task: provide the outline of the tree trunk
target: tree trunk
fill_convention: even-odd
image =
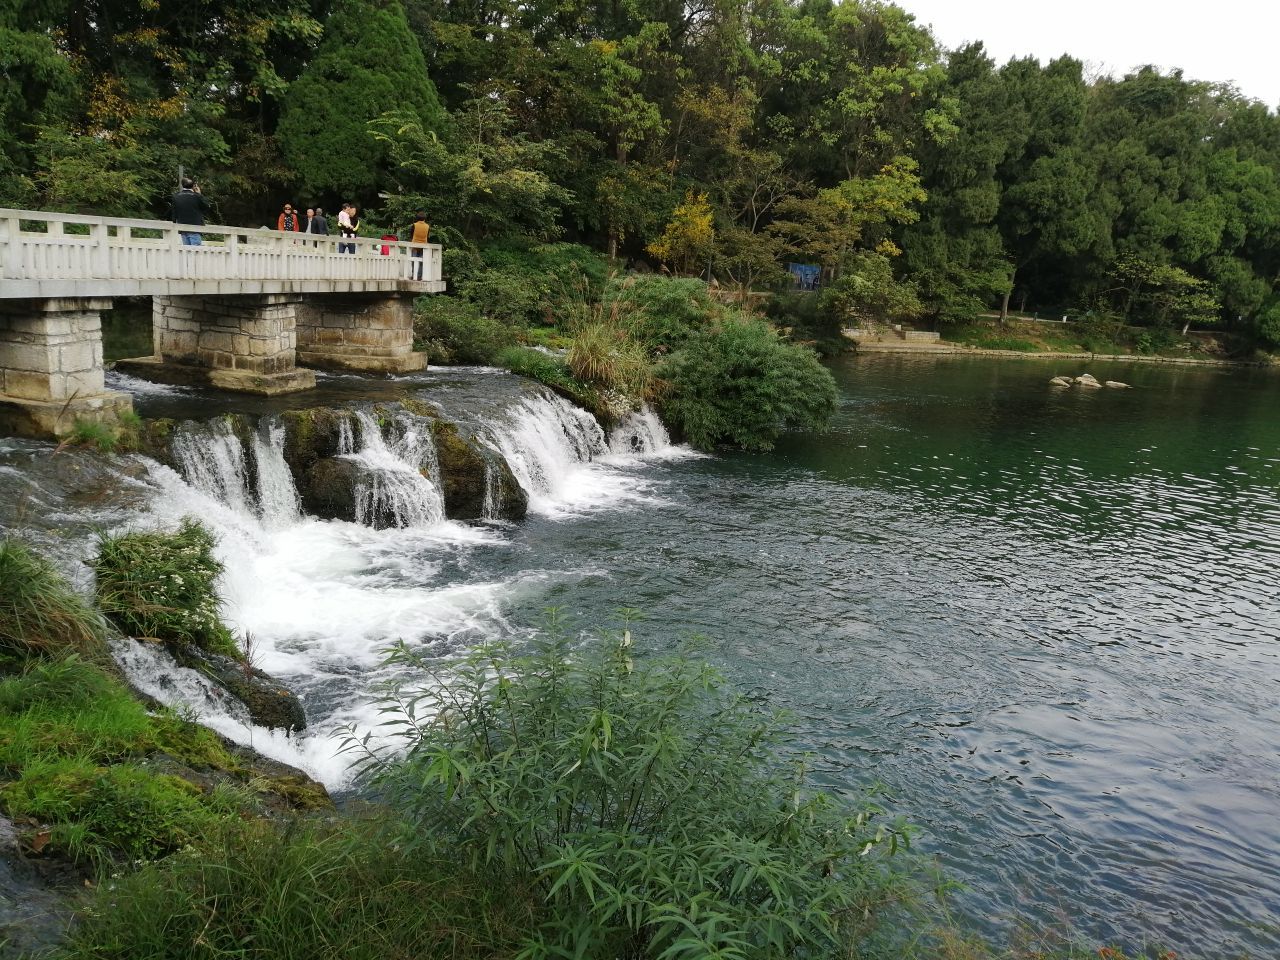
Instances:
[[[1185,337],[1188,332],[1190,324],[1190,320],[1187,320],[1184,324],[1181,332],[1181,336]]]
[[[1010,299],[1012,293],[1012,289],[1008,289],[1005,293],[1002,299],[999,321],[1002,327],[1005,325],[1008,315],[1008,307]]]
[[[617,257],[617,233],[610,229],[608,240],[608,255],[611,261],[616,261]]]

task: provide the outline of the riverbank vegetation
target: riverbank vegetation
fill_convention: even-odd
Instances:
[[[571,250],[602,253],[612,266],[703,277],[726,291],[768,293],[789,288],[788,263],[812,268],[821,288],[783,327],[809,319],[828,332],[867,321],[962,323],[987,310],[1094,312],[1150,329],[1221,328],[1260,346],[1280,346],[1280,298],[1274,285],[1280,256],[1280,117],[1229,87],[1147,67],[1126,76],[1087,78],[1080,59],[992,61],[979,43],[948,51],[898,6],[871,2],[796,4],[784,0],[696,9],[640,4],[447,6],[425,0],[247,3],[234,18],[173,16],[168,4],[107,3],[92,17],[67,0],[23,5],[1,22],[12,83],[0,103],[0,204],[133,215],[164,214],[177,165],[199,176],[221,222],[269,223],[283,200],[334,210],[342,199],[361,203],[368,231],[398,230],[421,208],[446,248],[445,273],[485,317],[531,319]],[[518,261],[536,265],[515,286],[498,283]]]
[[[392,736],[378,745],[352,730],[348,751],[376,803],[353,803],[345,813],[317,815],[256,770],[251,753],[130,692],[110,657],[108,620],[27,547],[0,541],[0,636],[5,652],[0,688],[0,812],[14,827],[0,857],[36,870],[36,884],[59,891],[66,909],[33,927],[6,930],[11,947],[44,943],[40,956],[74,958],[475,957],[739,957],[974,958],[998,955],[953,926],[936,904],[946,885],[909,846],[910,830],[869,798],[835,795],[815,785],[787,737],[786,718],[735,691],[691,649],[672,656],[652,657],[635,644],[630,623],[585,642],[554,617],[526,651],[486,646],[444,666],[402,646],[391,653],[401,682],[386,694]],[[1058,943],[1047,953],[1063,958],[1086,954]]]

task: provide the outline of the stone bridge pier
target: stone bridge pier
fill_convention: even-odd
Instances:
[[[295,293],[187,296],[154,296],[152,313],[154,356],[117,361],[117,369],[146,379],[180,385],[211,386],[220,389],[264,395],[276,395],[315,387],[315,372],[296,367],[296,310],[302,296]]]
[[[414,295],[401,293],[358,293],[354,294],[304,294],[297,313],[298,361],[306,366],[369,372],[406,373],[424,369],[427,365],[427,354],[413,351],[413,309]]]
[[[74,431],[77,421],[108,424],[116,422],[122,414],[133,411],[130,395],[105,389],[102,356],[101,311],[112,308],[110,298],[0,299],[0,432],[28,436],[64,436]]]

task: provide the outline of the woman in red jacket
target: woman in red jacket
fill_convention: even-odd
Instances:
[[[278,218],[277,230],[283,231],[302,232],[301,218],[288,202],[287,202]]]

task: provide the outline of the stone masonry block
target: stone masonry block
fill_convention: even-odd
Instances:
[[[5,373],[5,394],[16,398],[48,401],[66,398],[65,391],[66,380],[63,374],[39,373],[9,369]]]
[[[58,350],[61,370],[68,373],[76,373],[94,368],[95,364],[93,344],[87,340],[60,346]]]
[[[0,362],[6,367],[29,371],[52,372],[60,369],[58,348],[42,344],[12,344],[4,348],[4,355]]]
[[[65,388],[69,397],[73,395],[83,397],[101,393],[105,390],[103,369],[100,367],[94,370],[67,374],[65,378]]]

